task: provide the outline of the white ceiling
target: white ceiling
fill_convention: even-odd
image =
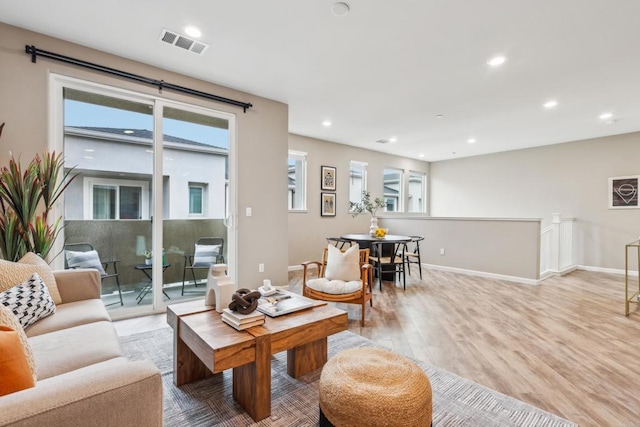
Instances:
[[[181,0],[114,0],[103,2],[80,0],[1,0],[0,21],[283,102],[289,104],[289,130],[293,133],[429,161],[448,159],[623,133],[640,131],[640,0],[620,0],[347,0],[351,13],[339,18],[331,13],[332,0]],[[202,57],[158,41],[163,28],[182,33],[187,23],[202,29],[200,41],[211,45]],[[509,58],[501,68],[490,68],[485,62],[498,53]],[[613,112],[616,122],[608,125],[597,117],[604,112]],[[552,98],[560,103],[554,110],[545,110],[541,105]],[[375,140],[397,137],[397,143],[379,144]],[[327,129],[320,122],[328,119],[334,124]],[[471,136],[478,142],[466,143]]]

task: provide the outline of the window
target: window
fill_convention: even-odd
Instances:
[[[349,201],[355,203],[360,203],[362,200],[362,194],[367,188],[367,163],[356,161],[350,161],[349,180],[350,180],[349,195]]]
[[[204,213],[205,185],[193,183],[189,183],[189,215],[203,215]]]
[[[408,201],[407,212],[417,212],[422,213],[426,212],[426,205],[425,201],[426,195],[426,174],[419,172],[411,171],[409,172],[408,195]]]
[[[383,171],[383,195],[386,206],[385,207],[385,212],[402,212],[402,202],[403,194],[402,190],[403,176],[403,171],[398,169],[385,168]]]
[[[103,178],[98,178],[86,177],[84,180],[84,187],[87,197],[85,197],[84,216],[85,219],[101,220],[124,219],[149,219],[149,186],[148,182],[142,181],[134,181]]]
[[[290,150],[288,160],[288,209],[295,211],[302,211],[306,210],[306,175],[307,153]]]

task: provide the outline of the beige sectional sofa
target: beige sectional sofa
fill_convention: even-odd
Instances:
[[[96,270],[67,270],[53,272],[62,300],[56,307],[56,313],[37,322],[25,329],[36,360],[37,380],[35,387],[0,397],[0,426],[137,426],[162,426],[162,383],[159,369],[150,361],[129,361],[124,357],[113,326],[104,305],[100,299],[100,277]]]

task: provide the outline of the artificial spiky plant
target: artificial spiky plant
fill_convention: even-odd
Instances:
[[[70,183],[76,177],[71,175],[72,169],[64,172],[64,162],[61,154],[45,152],[42,158],[37,154],[23,171],[20,163],[11,156],[8,167],[0,167],[0,249],[5,260],[17,261],[28,252],[34,252],[46,258],[52,247],[55,240],[61,229],[61,217],[49,222],[49,215],[55,203]],[[4,126],[4,122],[0,127],[0,136]]]

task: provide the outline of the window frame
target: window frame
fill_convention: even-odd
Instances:
[[[384,213],[404,213],[404,196],[405,192],[404,187],[404,170],[399,168],[385,166],[382,171],[382,189],[383,199],[385,202]],[[385,191],[386,186],[385,175],[389,172],[393,172],[398,172],[398,195],[391,195]],[[395,210],[387,210],[387,199],[392,196],[395,200]]]
[[[124,180],[112,178],[96,177],[83,177],[83,184],[84,197],[83,204],[83,220],[101,220],[93,218],[94,211],[93,206],[93,190],[95,186],[109,186],[116,187],[116,208],[115,210],[116,218],[105,219],[108,220],[150,220],[149,207],[149,182],[141,180]],[[140,210],[141,218],[137,219],[120,219],[120,187],[139,187],[141,190],[141,203]]]
[[[426,189],[427,179],[427,175],[425,172],[410,170],[408,174],[407,191],[407,213],[426,213],[427,211],[426,203],[427,199]],[[410,202],[410,199],[412,195],[411,190],[411,183],[413,177],[421,177],[420,197],[422,198],[422,207],[418,210],[410,210],[412,205]]]
[[[302,165],[299,172],[294,165],[294,176],[296,179],[295,185],[288,185],[287,207],[289,212],[307,212],[307,180],[308,158],[308,153],[295,150],[288,150],[287,171],[288,180],[290,175],[290,167],[289,163],[292,158],[297,162],[300,161]],[[296,198],[295,194],[296,190],[302,191],[301,202],[302,207],[296,208],[292,206]],[[297,179],[300,178],[302,182],[298,184]]]
[[[368,187],[368,164],[369,163],[355,160],[351,160],[349,164],[349,201],[355,203],[362,203],[362,192],[367,191]],[[355,179],[353,173],[353,169],[361,168],[362,177],[362,181],[361,190],[356,194],[352,194],[353,188],[353,180]],[[353,212],[351,210],[349,213]]]
[[[192,182],[188,183],[189,198],[188,215],[191,217],[206,217],[206,209],[207,185],[206,183]],[[201,192],[200,197],[201,195],[200,204],[200,212],[192,212],[191,209],[191,188],[195,189],[199,189]]]

